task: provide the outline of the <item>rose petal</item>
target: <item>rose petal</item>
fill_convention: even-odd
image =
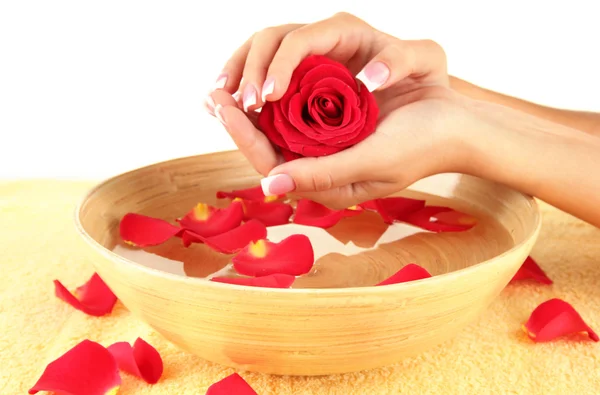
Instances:
[[[121,383],[121,379],[116,361],[108,350],[100,344],[88,340],[84,340],[48,365],[37,382],[27,393],[34,394],[44,391],[75,395],[105,395],[117,393]]]
[[[285,197],[285,195],[273,196],[266,197],[263,192],[262,188],[259,184],[258,186],[245,189],[235,190],[230,192],[218,191],[215,196],[219,199],[223,199],[227,198],[232,199],[242,199],[245,201],[270,202],[277,200],[281,198]]]
[[[454,223],[447,223],[443,220],[437,220],[436,216],[442,213],[448,213],[454,211],[453,209],[445,207],[433,206],[428,206],[418,211],[410,214],[409,214],[404,221],[408,223],[433,232],[459,232],[468,230],[472,228],[475,224],[465,225],[461,225]],[[454,214],[451,216],[447,215],[447,218],[453,218]],[[462,215],[466,216],[466,214],[459,213]]]
[[[266,226],[262,222],[255,220],[251,220],[236,228],[224,233],[209,237],[204,237],[191,231],[185,231],[182,236],[182,240],[185,247],[187,247],[193,243],[204,243],[215,251],[226,254],[232,254],[247,246],[251,242],[266,238],[267,234]]]
[[[201,203],[199,204],[182,218],[178,220],[182,228],[193,232],[203,237],[209,237],[230,231],[240,225],[244,217],[243,208],[240,202],[232,202],[228,207],[223,209],[217,208]]]
[[[104,282],[98,274],[94,273],[90,279],[83,285],[77,288],[74,295],[58,280],[54,280],[55,290],[55,295],[60,299],[69,304],[76,309],[92,316],[102,316],[111,312],[117,300],[116,296]]]
[[[288,150],[283,148],[279,148],[279,150],[284,160],[287,162],[301,158],[303,157],[301,155]]]
[[[546,342],[562,336],[582,332],[586,332],[593,341],[598,342],[600,339],[596,333],[587,325],[577,311],[568,303],[560,299],[555,298],[547,301],[541,304],[533,311],[528,320],[523,326],[523,329],[531,339],[537,342]]]
[[[377,284],[377,286],[389,285],[394,284],[408,282],[432,277],[430,273],[425,269],[415,264],[412,263],[405,266],[393,275],[387,279]]]
[[[527,257],[523,264],[511,280],[511,283],[527,279],[531,279],[541,283],[549,285],[554,283],[545,273],[539,266],[531,257]]]
[[[459,226],[470,228],[477,224],[477,219],[467,214],[454,210],[446,211],[440,212],[432,217],[435,218],[436,222],[441,223],[446,225]]]
[[[274,243],[267,240],[260,240],[255,243],[251,243],[232,258],[234,268],[239,274],[257,277],[280,273],[297,276],[305,274],[311,270],[314,263],[314,252],[310,241],[307,236],[300,234],[295,234],[284,239],[278,243]]]
[[[311,85],[321,81],[326,78],[333,76],[349,86],[354,90],[357,90],[357,83],[354,77],[346,67],[340,67],[341,64],[324,63],[326,64],[320,64],[307,71],[300,82],[300,86]]]
[[[307,199],[300,199],[297,203],[295,215],[293,221],[294,223],[304,225],[318,227],[326,229],[335,225],[343,218],[357,215],[361,213],[361,208],[337,210],[330,209],[323,205]]]
[[[229,284],[249,286],[271,288],[290,288],[295,280],[295,276],[286,274],[278,273],[260,277],[239,277],[235,278],[227,277],[214,277],[210,279],[211,281],[225,283]]]
[[[279,129],[281,124],[284,123],[289,124],[289,121],[283,117],[283,113],[280,108],[280,102],[266,102],[262,108],[257,120],[258,127],[271,143],[283,149],[288,149],[287,143],[285,142]]]
[[[248,221],[253,219],[261,222],[266,226],[275,226],[287,224],[294,211],[290,204],[277,202],[267,203],[256,201],[245,201],[242,202],[244,209],[244,220]]]
[[[211,385],[207,390],[206,395],[258,395],[246,381],[239,375],[239,374],[235,373]]]
[[[137,338],[133,347],[127,342],[118,342],[113,344],[107,348],[117,362],[119,369],[130,374],[142,379],[150,384],[154,384],[158,382],[163,372],[163,362],[161,357],[156,349],[141,338]]]
[[[366,209],[377,211],[385,223],[391,224],[395,221],[403,221],[411,214],[417,212],[425,207],[425,201],[421,200],[402,197],[390,197],[377,199],[360,204],[360,206]]]
[[[171,224],[164,220],[134,213],[128,213],[120,220],[120,236],[122,240],[131,245],[142,247],[153,246],[161,244],[173,237],[179,234],[182,230],[181,228]]]

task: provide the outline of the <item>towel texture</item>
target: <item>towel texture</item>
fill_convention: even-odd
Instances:
[[[376,394],[565,394],[590,395],[600,393],[600,343],[593,343],[585,336],[541,344],[532,343],[519,328],[537,305],[553,297],[562,298],[573,305],[592,328],[600,333],[600,231],[544,204],[544,229],[532,255],[555,283],[552,287],[529,283],[509,285],[481,318],[453,340],[417,357],[408,359],[394,366],[358,373],[314,378],[280,377],[244,372],[239,372],[261,395],[270,394]],[[85,315],[55,297],[52,280],[58,279],[71,289],[84,283],[94,273],[90,263],[94,256],[77,238],[72,222],[73,207],[92,183],[57,181],[0,182],[0,294],[0,394],[12,395],[23,394],[34,384],[47,364],[86,338],[107,346],[117,341],[133,341],[139,336],[155,346],[164,359],[165,370],[160,382],[152,386],[124,373],[120,394],[154,394],[193,395],[204,394],[209,385],[232,373],[232,369],[213,364],[179,350],[164,340],[143,323],[138,321],[118,302],[111,315],[97,318]]]

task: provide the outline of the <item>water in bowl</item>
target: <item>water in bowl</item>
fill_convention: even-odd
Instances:
[[[387,226],[375,212],[364,212],[357,216],[345,219],[333,227],[325,229],[293,224],[268,228],[268,238],[275,243],[293,234],[302,233],[310,238],[315,254],[315,264],[311,272],[297,278],[292,288],[333,288],[371,286],[389,277],[408,263],[415,263],[426,268],[433,276],[470,266],[505,252],[515,244],[510,232],[490,216],[477,211],[462,202],[411,191],[404,196],[426,200],[428,205],[438,205],[450,207],[470,214],[478,219],[477,225],[466,232],[434,233],[403,223],[397,223]],[[143,249],[133,248],[121,242],[117,242],[113,252],[140,264],[163,271],[184,276],[206,278],[217,276],[237,276],[230,263],[232,256],[216,253],[205,245],[195,244],[186,249],[179,238],[174,238],[161,245]]]

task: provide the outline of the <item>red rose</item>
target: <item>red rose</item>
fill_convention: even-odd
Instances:
[[[333,154],[358,143],[374,132],[379,111],[373,94],[358,80],[350,72],[344,65],[322,56],[312,55],[303,60],[293,73],[288,90],[279,101],[265,103],[258,117],[258,126],[273,144],[279,147],[285,159],[290,160],[306,156],[314,157]]]

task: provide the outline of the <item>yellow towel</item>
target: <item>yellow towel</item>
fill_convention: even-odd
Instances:
[[[555,283],[552,287],[533,284],[509,285],[482,317],[453,340],[417,357],[408,359],[396,365],[364,372],[315,378],[277,377],[255,373],[239,372],[260,394],[361,394],[478,394],[562,394],[585,395],[600,394],[600,345],[583,336],[575,340],[536,344],[527,339],[519,328],[537,305],[550,298],[559,297],[573,304],[590,326],[600,333],[600,231],[550,207],[543,206],[545,223],[540,240],[532,254]],[[83,284],[94,273],[90,262],[93,256],[77,239],[72,223],[73,206],[93,183],[57,181],[25,181],[0,183],[0,387],[1,395],[24,394],[36,381],[47,364],[86,338],[107,346],[117,341],[133,341],[139,336],[155,346],[164,359],[165,369],[162,379],[153,386],[124,373],[120,394],[203,395],[210,384],[232,373],[233,369],[219,366],[178,350],[136,319],[118,302],[112,315],[98,318],[85,315],[55,297],[52,280],[59,279],[70,289]]]

